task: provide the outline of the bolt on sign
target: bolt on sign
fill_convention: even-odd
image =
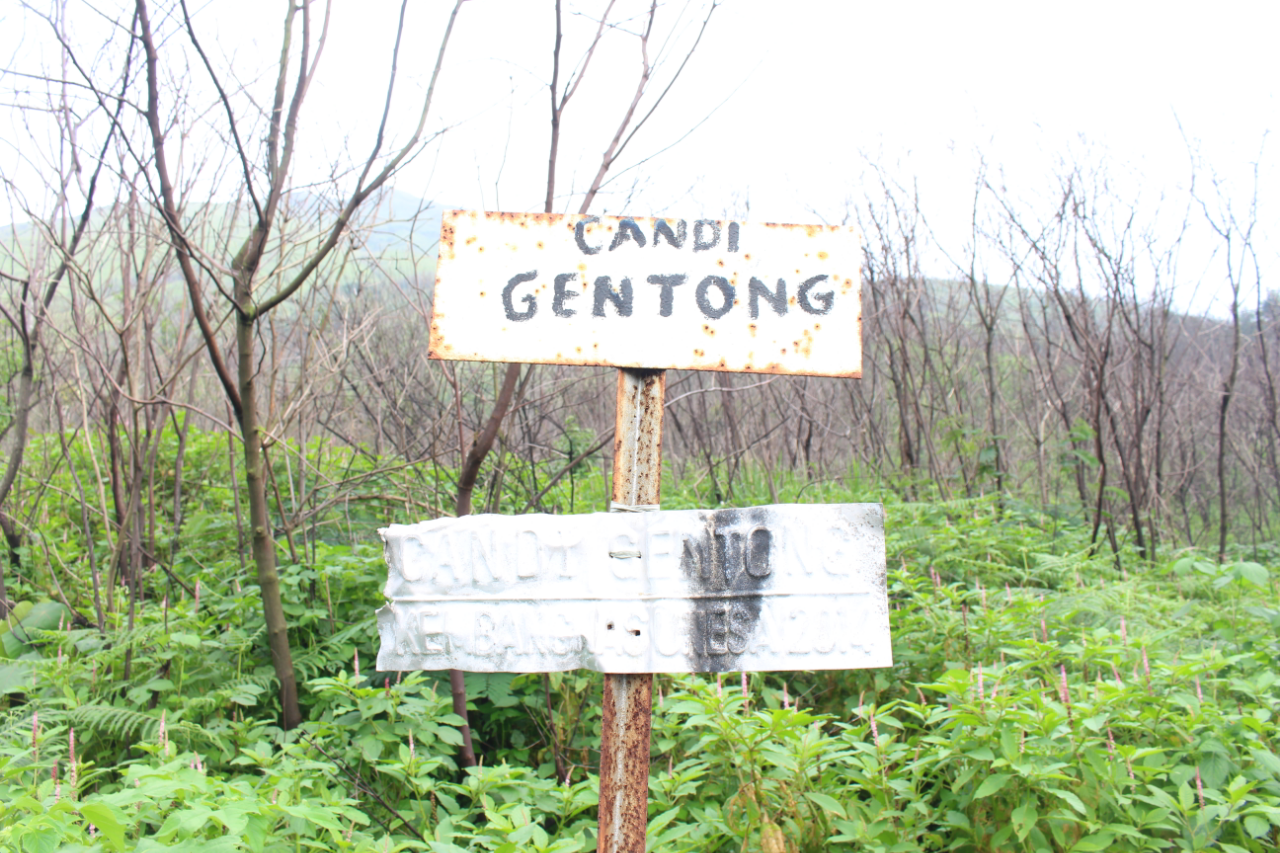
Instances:
[[[472,516],[390,527],[382,531],[389,568],[385,606],[378,611],[381,670],[560,671],[579,668],[622,673],[850,669],[891,665],[882,510],[878,504],[766,505],[747,509],[666,511],[573,515]]]
[[[783,225],[732,221],[450,211],[443,216],[430,336],[430,355],[438,359],[594,365],[656,369],[677,368],[844,377],[861,377],[859,261],[861,251],[855,230],[845,226]]]

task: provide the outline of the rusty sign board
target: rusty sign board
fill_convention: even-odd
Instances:
[[[732,221],[450,211],[443,216],[430,334],[429,354],[437,359],[692,369],[847,377],[861,377],[860,247],[855,230],[845,226],[783,225]]]
[[[883,667],[892,665],[882,507],[878,504],[774,505],[745,509],[513,516],[484,515],[392,526],[382,531],[389,570],[385,606],[378,610],[379,670],[454,669],[477,672],[561,671],[578,668],[617,673],[809,670]]]

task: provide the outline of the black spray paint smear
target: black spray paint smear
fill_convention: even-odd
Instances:
[[[681,558],[681,568],[695,596],[693,612],[686,627],[689,643],[684,654],[694,672],[737,671],[739,658],[746,652],[757,627],[763,602],[761,592],[771,587],[773,567],[773,533],[768,529],[769,515],[762,507],[743,510],[722,510],[703,513],[704,531],[684,541]]]

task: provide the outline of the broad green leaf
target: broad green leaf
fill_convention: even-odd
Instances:
[[[58,628],[59,624],[69,620],[70,612],[61,602],[43,601],[33,605],[21,619],[16,622],[9,620],[10,630],[0,636],[0,642],[3,646],[5,657],[16,659],[25,652],[32,651],[29,642],[35,639],[34,631],[52,631]]]
[[[1266,835],[1270,832],[1270,822],[1257,815],[1251,814],[1245,816],[1243,822],[1245,830],[1254,838],[1260,838]]]
[[[1071,849],[1073,851],[1080,851],[1084,853],[1088,851],[1101,851],[1106,850],[1111,846],[1114,836],[1108,832],[1098,832],[1080,839]]]
[[[1013,774],[1001,773],[988,776],[980,785],[974,795],[975,800],[984,798],[994,794],[1002,790],[1011,778],[1013,778]]]
[[[1261,565],[1255,562],[1239,562],[1233,568],[1233,573],[1237,577],[1260,587],[1265,587],[1268,583],[1269,577],[1269,573],[1267,569]]]
[[[810,792],[806,796],[812,801],[819,805],[826,811],[840,818],[846,818],[847,815],[842,805],[832,797],[825,794],[814,792]]]
[[[91,802],[80,804],[78,811],[87,822],[92,824],[101,832],[117,847],[123,847],[125,839],[125,830],[116,816],[114,809],[102,803]]]
[[[1067,802],[1082,815],[1087,815],[1087,809],[1085,805],[1077,795],[1069,791],[1055,788],[1046,788],[1047,791],[1059,797]]]
[[[1035,800],[1030,797],[1024,797],[1021,805],[1013,811],[1011,815],[1014,829],[1020,841],[1024,841],[1038,820],[1038,815]]]
[[[1280,776],[1280,758],[1269,750],[1256,748],[1251,750],[1251,754],[1256,762],[1263,767],[1274,776]]]

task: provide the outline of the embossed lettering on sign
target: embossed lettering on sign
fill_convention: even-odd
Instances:
[[[581,667],[616,672],[838,669],[888,665],[890,659],[882,516],[879,505],[854,504],[571,516],[476,516],[392,527],[383,531],[388,561],[387,604],[379,611],[380,667],[387,670],[455,668],[478,672],[563,670]]]

